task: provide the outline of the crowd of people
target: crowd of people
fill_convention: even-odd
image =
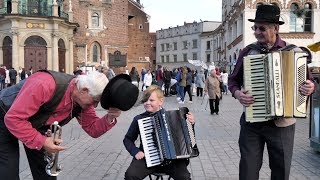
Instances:
[[[177,100],[179,104],[189,103],[193,103],[193,98],[195,97],[199,98],[207,96],[210,107],[211,114],[218,114],[219,110],[219,102],[222,98],[222,94],[228,94],[228,74],[224,68],[221,73],[218,67],[211,69],[205,69],[199,68],[199,70],[195,69],[185,66],[174,68],[171,71],[168,67],[164,67],[159,64],[155,71],[151,72],[151,70],[145,70],[143,67],[141,71],[141,76],[139,79],[139,74],[134,66],[130,73],[130,77],[136,81],[141,79],[142,83],[141,91],[143,91],[148,87],[153,84],[158,85],[163,92],[165,97],[172,96],[176,96]],[[185,100],[187,94],[188,101]],[[205,75],[209,72],[209,75]]]
[[[17,78],[19,78],[19,82],[20,81],[25,79],[32,74],[32,66],[27,72],[24,67],[19,67],[19,70],[17,71],[12,67],[7,68],[5,65],[0,65],[0,83],[1,81],[0,90],[1,90],[7,87],[9,87],[16,84],[17,82]]]

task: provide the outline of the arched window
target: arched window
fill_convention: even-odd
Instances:
[[[307,3],[304,7],[300,9],[298,5],[296,3],[292,3],[290,7],[290,32],[309,32],[311,31],[312,23],[312,8],[311,4]]]
[[[96,44],[94,45],[93,46],[93,62],[98,62],[98,48]]]
[[[97,42],[93,42],[90,48],[90,61],[95,64],[96,63],[102,63],[100,62],[101,60],[101,47],[99,43]]]
[[[12,10],[12,4],[11,0],[8,0],[7,3],[7,13],[10,14]]]
[[[304,31],[309,32],[311,32],[312,28],[312,5],[310,3],[306,3],[308,4],[305,4],[304,8],[306,12],[305,11],[304,27]]]
[[[35,36],[32,36],[28,37],[25,41],[25,45],[28,46],[47,46],[47,43],[46,42],[42,37],[34,35]]]
[[[92,17],[92,27],[99,27],[99,14],[97,13],[93,13],[91,19]]]

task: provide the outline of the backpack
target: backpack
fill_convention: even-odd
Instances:
[[[63,73],[47,70],[41,70],[38,72],[45,72],[51,74],[54,79],[56,83],[56,88],[54,93],[51,99],[40,107],[37,113],[30,117],[29,120],[34,128],[38,130],[45,125],[45,123],[49,118],[56,108],[60,102],[65,93],[66,90],[70,82],[74,77],[74,76]],[[4,89],[0,92],[0,106],[3,116],[9,110],[19,92],[27,79],[21,81],[17,84]],[[62,125],[60,126],[64,125],[69,122],[72,118],[68,118],[58,124]],[[74,117],[76,116],[79,110],[78,108],[75,113],[76,113]]]

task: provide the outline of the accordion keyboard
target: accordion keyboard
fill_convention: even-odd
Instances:
[[[252,105],[246,108],[246,113],[247,121],[265,121],[265,117],[267,113],[268,109],[266,105],[267,101],[268,94],[267,93],[266,87],[265,83],[268,82],[266,74],[266,62],[263,55],[256,55],[255,57],[244,61],[244,69],[246,69],[246,71],[244,71],[244,78],[245,82],[244,82],[246,89],[250,95],[251,94],[254,98],[255,100]],[[252,77],[250,78],[245,78],[247,77]]]
[[[254,97],[254,103],[245,108],[246,121],[251,122],[258,122],[271,120],[280,117],[288,118],[295,117],[306,117],[306,103],[307,97],[302,95],[299,91],[299,89],[306,80],[307,69],[305,53],[302,52],[287,51],[275,52],[266,54],[250,55],[244,57],[243,65],[244,71],[244,89]]]
[[[152,117],[147,117],[149,118],[145,118],[138,120],[139,130],[140,128],[140,134],[142,142],[144,148],[144,152],[147,165],[147,167],[150,167],[155,166],[161,164],[161,154],[159,150],[157,142],[155,140],[155,129],[154,118]]]

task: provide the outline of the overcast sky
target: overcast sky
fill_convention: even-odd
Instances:
[[[205,20],[210,21],[221,21],[221,17],[222,13],[221,12],[222,6],[221,4],[222,0],[140,0],[140,3],[144,5],[144,10],[147,14],[151,16],[150,23],[150,32],[154,32],[161,29],[161,28],[166,29],[170,27],[174,27],[178,25],[180,26],[184,24],[184,22],[191,22],[195,21],[199,22],[200,20],[205,21]]]

